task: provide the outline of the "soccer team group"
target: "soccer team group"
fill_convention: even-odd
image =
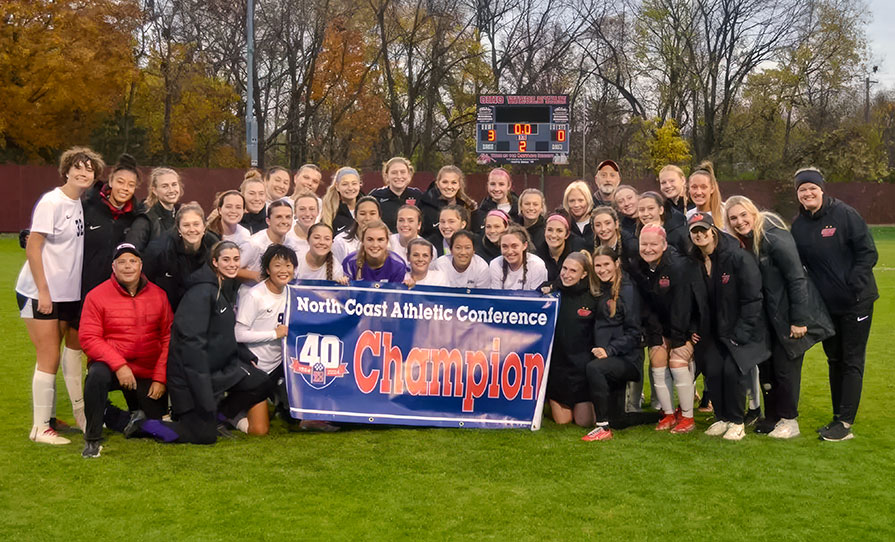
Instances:
[[[516,195],[508,171],[492,168],[487,177],[487,195],[478,205],[466,193],[463,171],[445,165],[425,192],[410,186],[414,168],[406,158],[392,157],[382,167],[384,185],[364,194],[360,172],[350,167],[338,168],[321,198],[322,171],[310,163],[293,174],[283,167],[248,171],[240,187],[217,194],[209,215],[195,202],[181,204],[185,183],[173,168],[152,169],[146,202],[136,201],[135,190],[144,181],[135,161],[125,154],[110,168],[89,148],[73,147],[60,157],[61,186],[41,196],[20,239],[28,257],[15,284],[19,309],[36,352],[31,441],[67,445],[66,433],[84,432],[83,457],[99,457],[104,429],[170,442],[212,443],[236,429],[250,434],[267,434],[271,419],[280,418],[293,430],[336,431],[336,424],[291,418],[286,395],[282,345],[287,285],[295,280],[372,281],[450,287],[560,292],[559,309],[547,387],[550,414],[555,422],[586,426],[585,441],[612,439],[614,430],[647,422],[677,435],[694,431],[694,409],[715,413],[706,434],[739,441],[748,427],[778,439],[796,438],[803,353],[820,341],[828,360],[833,419],[818,431],[823,441],[849,440],[861,395],[866,348],[877,290],[872,271],[878,256],[867,224],[852,207],[825,194],[825,179],[816,168],[800,169],[793,177],[800,212],[791,225],[742,196],[722,197],[710,163],[703,163],[688,176],[673,164],[661,169],[657,190],[641,192],[621,182],[619,165],[610,159],[599,164],[593,185],[580,179],[566,186],[560,208],[550,211],[543,192],[529,188]],[[56,373],[61,365],[77,429],[56,418]],[[107,398],[112,390],[122,390],[129,410],[117,409]],[[649,379],[650,405],[643,404],[644,376]],[[694,383],[701,373],[704,383],[701,400]],[[87,355],[87,375],[83,377],[82,353]]]

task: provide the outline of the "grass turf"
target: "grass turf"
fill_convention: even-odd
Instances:
[[[13,238],[0,238],[0,280],[8,294],[0,309],[2,391],[0,401],[0,536],[3,540],[88,539],[389,539],[393,538],[529,540],[624,539],[779,540],[838,539],[893,540],[895,420],[887,403],[895,394],[895,369],[885,353],[895,350],[891,329],[895,321],[895,227],[874,230],[881,257],[876,274],[882,298],[876,304],[868,355],[863,398],[853,440],[843,443],[818,442],[813,430],[831,419],[825,360],[817,346],[806,357],[801,398],[801,439],[780,442],[750,433],[738,444],[704,436],[706,414],[697,414],[697,433],[677,436],[644,427],[620,431],[610,443],[582,443],[583,429],[545,422],[541,431],[511,430],[416,429],[360,427],[333,434],[290,434],[276,421],[268,438],[244,437],[210,446],[166,445],[108,434],[101,459],[83,460],[80,455],[84,440],[78,435],[68,447],[39,446],[28,441],[33,350],[16,310],[12,290],[24,256]],[[57,383],[60,418],[72,421],[61,374]]]

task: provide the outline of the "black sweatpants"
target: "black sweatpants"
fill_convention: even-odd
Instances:
[[[85,440],[101,440],[104,418],[109,391],[121,390],[130,410],[143,410],[148,419],[160,419],[166,414],[168,405],[167,396],[163,395],[158,399],[152,399],[147,396],[153,380],[142,378],[136,378],[136,390],[123,390],[117,378],[107,364],[99,361],[90,361],[84,387],[84,398],[86,422]]]
[[[213,444],[217,438],[218,413],[194,409],[178,416],[176,421],[161,423],[167,431],[157,430],[155,424],[143,424],[143,430],[167,442],[203,444]],[[227,395],[218,405],[218,412],[226,418],[231,419],[241,412],[246,411],[252,406],[267,399],[274,385],[267,373],[253,365],[241,364],[241,368],[246,372],[246,376],[226,391]]]
[[[772,335],[772,342],[771,357],[759,365],[759,376],[765,401],[765,417],[774,421],[782,419],[794,419],[798,417],[798,405],[800,393],[801,374],[804,356],[803,354],[791,359],[780,342]]]
[[[708,389],[709,397],[712,402],[716,419],[737,424],[744,423],[746,391],[750,380],[749,372],[742,374],[734,359],[724,344],[712,338],[704,338],[700,343],[702,347],[702,366],[704,378],[708,381]]]
[[[831,394],[834,417],[849,424],[854,423],[861,396],[867,344],[871,327],[873,308],[872,304],[866,308],[860,309],[841,315],[831,315],[836,335],[823,342],[823,349],[828,359]]]

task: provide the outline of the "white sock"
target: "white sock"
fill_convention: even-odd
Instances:
[[[235,426],[238,430],[244,433],[248,433],[249,423],[246,416],[236,421]]]
[[[73,414],[75,421],[83,432],[86,428],[86,418],[84,412],[84,404],[83,395],[81,350],[75,350],[64,347],[62,352],[61,363],[63,376],[72,405]]]
[[[670,391],[666,383],[665,374],[668,370],[664,367],[650,369],[654,377],[655,392],[662,409],[665,414],[672,414],[674,411]]]
[[[683,417],[693,418],[694,394],[694,383],[688,366],[684,367],[675,367],[670,369],[678,395],[678,399]]]
[[[671,371],[667,368],[665,368],[664,375],[664,380],[666,387],[669,391],[670,403],[672,410],[674,403],[674,384],[672,375]]]
[[[760,408],[761,388],[759,377],[759,371],[757,366],[751,370],[750,376],[751,378],[750,386],[751,388],[749,402],[749,409],[754,410]]]
[[[43,372],[35,368],[32,384],[33,412],[33,425],[40,428],[45,428],[49,426],[54,395],[54,385],[56,375],[49,373]]]
[[[53,391],[52,408],[50,416],[51,419],[56,418],[56,401],[57,397],[56,388],[56,381],[54,377],[53,384]]]

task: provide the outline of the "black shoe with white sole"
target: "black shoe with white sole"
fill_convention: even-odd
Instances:
[[[100,453],[102,449],[102,447],[99,440],[88,440],[85,442],[85,446],[82,452],[82,458],[96,458],[100,457]]]
[[[851,439],[855,436],[851,431],[850,427],[846,427],[842,421],[836,421],[824,430],[820,431],[819,436],[821,440],[837,442]]]

